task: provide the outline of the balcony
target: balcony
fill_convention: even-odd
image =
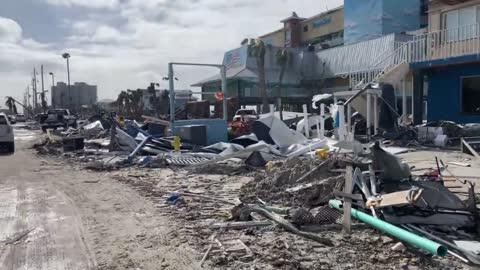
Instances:
[[[455,28],[441,30],[415,36],[412,41],[405,43],[409,52],[408,55],[409,57],[408,62],[412,63],[419,62],[437,60],[476,54],[480,53],[480,24],[473,24],[471,25],[466,25]]]

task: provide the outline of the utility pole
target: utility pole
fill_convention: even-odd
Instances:
[[[27,93],[27,102],[26,103],[28,108],[30,105],[30,98],[29,87],[28,85],[26,89]]]
[[[66,58],[67,69],[68,87],[68,102],[67,102],[69,109],[73,109],[71,107],[72,103],[71,93],[70,76],[69,62],[69,58],[72,56],[68,53],[64,53],[62,56],[65,60]]]
[[[44,80],[43,65],[41,65],[41,81],[42,89],[41,100],[41,104],[43,111],[43,113],[46,113],[46,99],[44,85]]]
[[[33,111],[36,112],[37,106],[37,92],[36,81],[37,83],[36,76],[36,70],[34,67],[33,78],[33,85],[32,83],[33,91]]]

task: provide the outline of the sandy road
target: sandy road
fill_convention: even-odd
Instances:
[[[16,135],[17,152],[11,156],[0,156],[0,269],[197,269],[198,259],[193,256],[194,252],[175,238],[175,221],[169,219],[160,215],[153,202],[147,200],[128,187],[99,173],[92,173],[81,170],[75,170],[60,161],[38,157],[27,147],[37,135],[29,131],[17,130]]]

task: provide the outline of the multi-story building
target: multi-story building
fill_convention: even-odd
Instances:
[[[397,108],[402,117],[413,113],[415,123],[421,123],[425,116],[428,121],[441,120],[450,120],[462,123],[480,121],[480,57],[480,0],[406,0],[402,1],[390,0],[345,0],[343,10],[345,14],[343,36],[345,45],[327,49],[328,46],[301,46],[311,42],[304,42],[302,38],[301,23],[306,21],[295,14],[283,21],[285,27],[273,33],[261,37],[268,45],[265,64],[268,95],[273,103],[277,97],[303,102],[316,93],[333,92],[365,87],[367,84],[383,82],[392,84],[396,90]],[[224,63],[227,67],[228,88],[227,96],[239,97],[245,103],[258,102],[258,71],[255,59],[249,56],[248,45],[225,53]],[[276,62],[275,57],[278,47],[292,47],[287,49],[291,57],[285,69],[282,85],[279,87],[279,74],[282,69]],[[196,84],[204,91],[218,91],[220,84],[220,76],[218,75]],[[321,13],[317,18],[328,21]],[[427,20],[429,27],[422,28]],[[340,12],[341,8],[333,12]]]
[[[333,47],[343,45],[343,37],[344,21],[343,8],[339,7],[316,15],[309,18],[300,18],[294,11],[291,16],[282,20],[283,26],[282,28],[270,33],[258,37],[263,40],[265,44],[277,47],[292,47],[292,48],[311,45],[320,45],[324,47]]]
[[[431,121],[438,120],[451,120],[459,123],[480,122],[480,61],[479,57],[480,49],[480,0],[429,0],[428,33],[415,37],[411,44],[413,51],[410,61],[410,67],[417,80],[415,92],[415,97],[427,96],[426,101],[428,105],[427,120]]]
[[[63,82],[59,82],[54,86],[52,88],[52,106],[55,108],[65,108],[70,110],[74,112],[79,111],[82,107],[95,105],[97,102],[97,85],[89,85],[83,82],[77,82],[70,86],[70,92],[68,85]]]

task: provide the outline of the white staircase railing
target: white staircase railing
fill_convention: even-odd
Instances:
[[[362,88],[366,85],[372,83],[376,83],[386,74],[393,70],[400,65],[408,62],[411,51],[413,47],[413,41],[408,41],[398,46],[394,51],[394,52],[382,57],[373,65],[371,69],[353,72],[349,73],[350,88]]]
[[[387,74],[399,66],[405,64],[428,61],[436,60],[475,54],[480,54],[480,24],[473,24],[431,32],[414,36],[412,40],[404,43],[396,44],[396,48],[393,53],[377,58],[380,59],[366,70],[349,72],[348,76],[351,88],[362,88],[366,85],[372,83],[377,83]]]

